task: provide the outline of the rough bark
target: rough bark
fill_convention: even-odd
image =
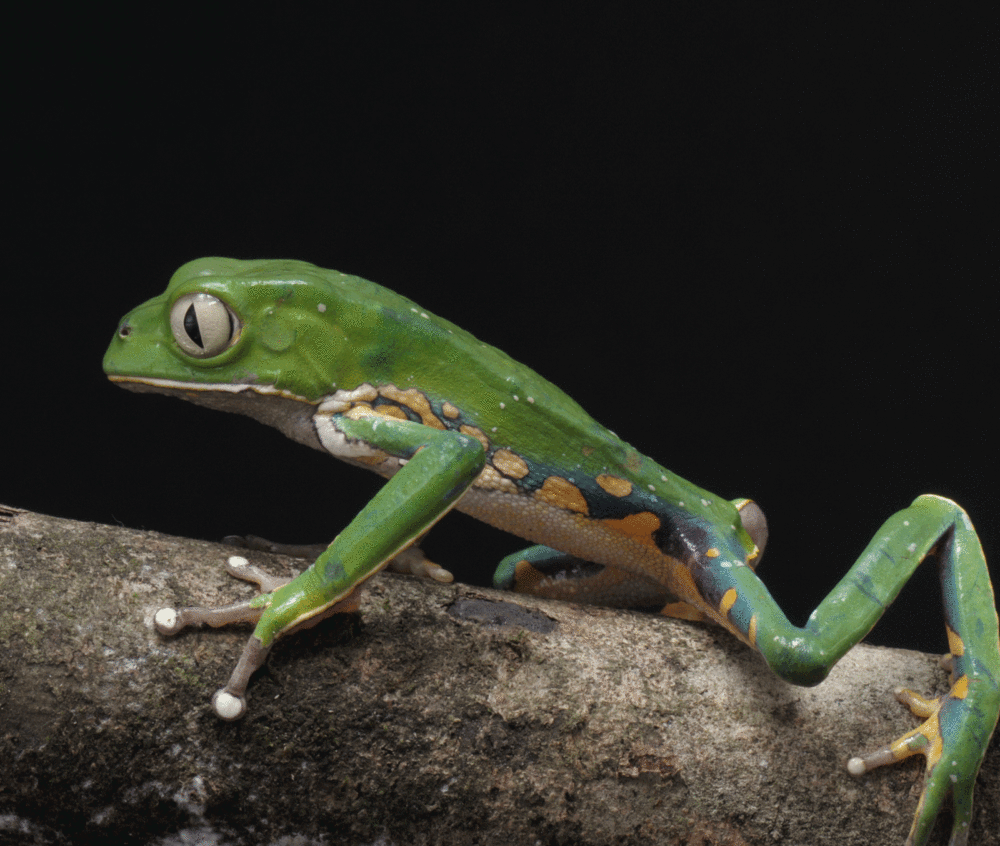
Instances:
[[[902,844],[924,774],[921,758],[854,779],[844,769],[847,758],[905,732],[914,721],[890,694],[897,683],[922,691],[943,690],[946,678],[933,655],[859,646],[815,689],[792,688],[773,677],[759,658],[719,629],[646,615],[541,601],[460,585],[447,586],[389,574],[373,578],[358,615],[342,616],[280,643],[251,685],[249,717],[232,725],[214,718],[207,701],[228,675],[249,630],[198,630],[167,639],[153,632],[152,615],[163,605],[223,603],[249,592],[221,569],[229,548],[207,543],[0,508],[0,840],[17,843],[162,842],[253,843],[559,844]],[[994,844],[1000,827],[1000,749],[995,738],[979,779],[972,843]],[[276,572],[302,563],[254,552],[253,560]],[[933,842],[946,841],[943,822]]]

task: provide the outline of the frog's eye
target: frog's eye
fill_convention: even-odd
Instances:
[[[233,344],[239,335],[240,322],[228,306],[215,296],[204,292],[183,295],[176,301],[171,310],[170,320],[173,336],[183,351],[196,358],[206,358],[218,355]]]

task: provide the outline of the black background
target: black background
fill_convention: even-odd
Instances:
[[[290,542],[329,540],[376,489],[378,480],[284,439],[256,423],[161,397],[130,395],[105,381],[99,363],[121,314],[163,289],[176,266],[200,255],[300,258],[379,281],[511,353],[568,391],[602,422],[676,472],[725,497],[753,496],[769,516],[772,539],[760,574],[800,624],[891,512],[927,490],[953,497],[970,511],[990,556],[1000,554],[993,520],[995,263],[987,264],[996,195],[988,179],[995,80],[987,77],[985,22],[940,9],[847,4],[817,10],[797,4],[696,3],[632,10],[518,12],[496,7],[470,11],[332,6],[320,15],[153,17],[149,11],[40,16],[11,34],[12,104],[6,123],[10,252],[3,283],[4,449],[0,502],[64,516],[207,538],[251,532]],[[451,514],[424,544],[434,559],[480,583],[520,541]],[[929,567],[872,636],[875,642],[944,651],[937,576]]]

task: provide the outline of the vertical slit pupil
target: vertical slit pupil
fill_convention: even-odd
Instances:
[[[204,349],[204,345],[202,339],[196,314],[193,302],[185,313],[183,323],[186,332],[189,338],[201,348]]]

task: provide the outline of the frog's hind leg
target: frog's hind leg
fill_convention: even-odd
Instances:
[[[906,845],[925,846],[940,810],[950,801],[954,809],[950,846],[965,846],[969,841],[974,783],[1000,714],[1000,632],[996,607],[983,550],[968,515],[955,502],[933,495],[924,495],[886,521],[849,572],[810,616],[804,628],[794,628],[763,593],[757,595],[751,613],[740,613],[738,583],[734,584],[728,620],[741,632],[745,632],[779,675],[796,683],[813,684],[821,681],[833,664],[873,626],[923,559],[938,560],[950,657],[951,684],[947,693],[934,699],[900,688],[895,696],[923,720],[922,725],[866,756],[850,758],[847,769],[855,776],[919,753],[926,757],[926,778]],[[753,582],[746,570],[725,572],[744,582],[741,588],[749,594]]]
[[[943,657],[940,665],[950,673],[949,692],[937,697],[925,697],[909,689],[895,688],[894,697],[924,722],[896,740],[872,752],[849,760],[848,771],[857,777],[875,768],[896,763],[917,754],[926,756],[925,785],[919,801],[907,844],[922,844],[929,837],[937,815],[950,797],[954,821],[949,846],[967,846],[972,819],[975,778],[984,758],[1000,709],[997,619],[995,609],[989,608],[977,615],[968,613],[965,597],[977,596],[993,606],[993,595],[988,580],[983,583],[981,573],[971,572],[962,556],[983,554],[966,516],[961,511],[953,529],[945,534],[930,554],[939,558],[950,652]]]

